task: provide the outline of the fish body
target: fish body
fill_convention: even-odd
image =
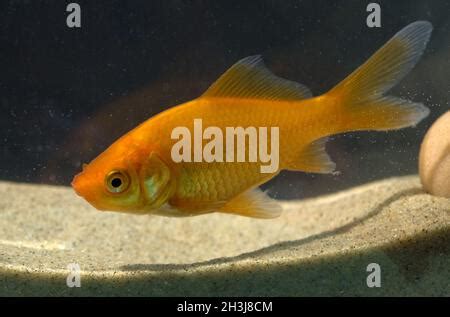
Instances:
[[[359,68],[326,94],[314,97],[305,86],[273,75],[264,65],[260,56],[247,57],[235,64],[224,74],[199,98],[169,109],[151,118],[123,136],[89,164],[74,178],[72,185],[78,194],[99,209],[144,214],[156,214],[168,216],[184,216],[197,215],[216,211],[260,218],[272,218],[278,216],[281,210],[280,206],[257,188],[283,170],[289,170],[320,173],[329,173],[335,171],[335,165],[325,150],[326,137],[347,131],[370,130],[391,130],[415,125],[429,114],[429,110],[423,105],[387,95],[386,92],[405,76],[414,66],[424,50],[432,29],[429,22],[414,22],[399,32]],[[229,127],[278,127],[279,162],[276,169],[268,173],[261,173],[261,162],[174,161],[172,150],[179,140],[173,137],[173,130],[184,126],[193,137],[197,134],[194,122],[201,118],[202,128],[215,127],[224,132]],[[273,149],[272,137],[267,137],[267,149]],[[252,151],[246,142],[245,157],[249,157]],[[223,158],[227,156],[227,148],[222,146]],[[195,157],[195,147],[190,147],[191,157]],[[202,149],[210,140],[202,138]],[[236,151],[236,143],[232,150]]]

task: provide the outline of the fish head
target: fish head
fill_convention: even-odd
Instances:
[[[153,152],[147,154],[134,151],[123,151],[112,147],[93,160],[92,162],[83,166],[83,170],[75,176],[71,184],[77,194],[82,197],[97,209],[107,211],[116,211],[141,214],[150,212],[157,209],[167,201],[174,188],[170,170],[157,154]]]
[[[77,194],[82,197],[93,206],[99,210],[122,211],[140,210],[142,205],[139,180],[138,174],[136,168],[136,153],[123,151],[121,147],[116,146],[112,146],[88,164],[83,164],[83,170],[75,176],[71,184]]]

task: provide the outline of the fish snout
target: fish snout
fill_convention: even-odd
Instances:
[[[77,194],[77,195],[82,196],[82,183],[81,179],[80,174],[77,174],[73,179],[71,183],[72,188],[74,189]]]
[[[92,199],[94,194],[95,190],[94,184],[90,180],[83,172],[81,172],[74,177],[71,183],[72,188],[74,189],[77,194],[78,195],[88,200]]]
[[[81,172],[74,177],[71,183],[72,188],[73,188],[77,195],[81,196],[85,200],[99,210],[104,210],[102,200],[103,198],[101,185],[98,180],[94,178],[91,174],[85,172]]]

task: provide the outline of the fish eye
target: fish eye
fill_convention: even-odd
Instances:
[[[129,178],[127,174],[121,171],[114,170],[110,172],[106,175],[105,181],[107,190],[111,193],[121,193],[128,189],[129,185]]]

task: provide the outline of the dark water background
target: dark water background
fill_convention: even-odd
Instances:
[[[426,130],[439,115],[450,109],[450,2],[445,0],[378,1],[382,11],[382,28],[366,27],[366,6],[370,1],[353,0],[275,1],[134,1],[100,0],[78,1],[82,10],[82,29],[71,29],[66,26],[66,5],[72,1],[5,0],[0,3],[0,72],[0,127],[0,180],[68,185],[74,174],[80,170],[80,164],[91,160],[117,138],[151,116],[171,106],[197,97],[222,73],[237,60],[253,54],[263,54],[267,65],[277,75],[300,82],[310,87],[314,95],[326,92],[363,62],[401,28],[416,20],[427,20],[433,23],[434,31],[427,49],[419,64],[390,94],[425,103],[431,110],[431,115],[417,127],[391,132],[367,132],[349,133],[334,137],[327,147],[341,174],[337,176],[284,172],[266,185],[272,195],[288,198],[315,196],[390,176],[417,173],[417,156],[420,143]]]

